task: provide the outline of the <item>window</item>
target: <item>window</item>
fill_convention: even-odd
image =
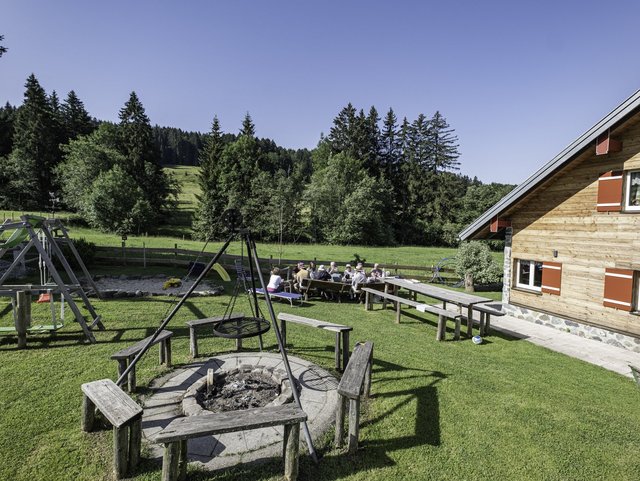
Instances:
[[[632,311],[635,298],[637,303],[638,294],[634,294],[634,270],[614,268],[606,268],[605,271],[603,302],[604,306],[626,311]]]
[[[640,211],[640,171],[631,171],[626,174],[625,205],[625,210],[634,211]]]
[[[531,260],[523,260],[519,259],[517,262],[516,285],[518,287],[540,291],[542,284],[542,275],[543,271],[542,267],[543,263]]]

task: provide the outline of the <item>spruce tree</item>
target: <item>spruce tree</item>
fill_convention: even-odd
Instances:
[[[30,74],[25,84],[24,102],[17,112],[14,125],[13,150],[7,161],[6,169],[9,180],[7,187],[11,197],[16,203],[15,207],[23,209],[32,208],[46,208],[52,186],[52,171],[59,159],[59,152],[55,129],[55,123],[50,101],[34,74]]]
[[[86,135],[92,132],[95,128],[94,123],[85,108],[83,103],[72,89],[68,94],[66,99],[61,106],[63,123],[67,140],[74,140],[81,135]]]
[[[2,45],[0,45],[0,57],[1,57],[7,52],[7,48]],[[4,39],[4,35],[0,35],[0,41],[1,43]]]
[[[199,184],[200,188],[199,204],[194,225],[194,229],[198,238],[203,239],[214,237],[220,237],[224,230],[221,218],[223,212],[227,204],[226,197],[221,189],[220,181],[222,156],[224,149],[223,135],[218,118],[214,116],[211,131],[206,140],[200,156]]]
[[[350,102],[348,105],[342,109],[338,115],[334,120],[327,139],[331,146],[332,153],[351,152],[354,146],[354,140],[356,133],[356,110]]]
[[[445,118],[437,110],[430,122],[429,142],[431,150],[430,155],[430,164],[433,171],[438,172],[450,170],[459,170],[459,166],[458,137],[454,134],[455,130],[450,127]]]
[[[397,124],[397,118],[392,108],[390,108],[384,119],[380,143],[381,169],[386,178],[393,182],[395,180],[397,169],[400,159],[401,147]]]
[[[0,107],[0,157],[8,155],[12,151],[14,127],[16,112],[16,108],[12,106],[8,101],[4,107]]]

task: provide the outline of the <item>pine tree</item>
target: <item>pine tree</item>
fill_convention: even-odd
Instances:
[[[444,117],[437,111],[432,118],[430,122],[430,130],[429,134],[431,151],[430,154],[430,164],[434,172],[440,172],[450,170],[459,170],[459,165],[458,138],[454,134],[455,130],[451,128]]]
[[[255,137],[255,126],[249,113],[247,112],[244,118],[241,131],[240,132],[240,136]]]
[[[200,158],[199,182],[201,193],[198,199],[199,203],[194,229],[199,239],[206,239],[212,237],[219,237],[224,231],[224,227],[221,222],[221,216],[227,204],[226,198],[221,190],[220,180],[222,156],[224,149],[223,135],[218,118],[214,116],[211,132],[205,141]]]
[[[350,102],[340,112],[333,122],[333,126],[331,129],[327,139],[331,146],[332,153],[349,152],[353,152],[355,134],[357,121],[356,120],[356,110]]]
[[[68,94],[66,99],[61,107],[62,113],[62,117],[67,141],[76,139],[79,135],[86,135],[92,132],[96,127],[90,116],[86,110],[83,103],[72,89]]]
[[[0,45],[0,57],[2,57],[4,53],[8,52],[7,51],[7,48],[2,45]],[[1,43],[4,39],[4,35],[0,35],[0,41]]]
[[[16,108],[12,106],[8,101],[4,107],[0,107],[0,157],[8,155],[12,151],[13,141],[14,125],[16,113]]]
[[[397,118],[392,108],[390,108],[384,120],[380,143],[381,169],[386,178],[393,182],[397,174],[398,165],[400,161],[401,147],[397,124]]]
[[[123,167],[126,172],[133,177],[144,193],[146,199],[150,204],[156,214],[166,205],[171,195],[175,193],[175,187],[164,173],[160,165],[160,156],[153,139],[153,131],[143,106],[135,92],[131,92],[129,99],[119,114],[120,148],[127,161]]]
[[[49,193],[52,189],[53,169],[59,160],[59,150],[56,137],[54,116],[50,101],[34,74],[30,74],[25,84],[24,102],[17,112],[14,125],[13,149],[7,163],[8,190],[11,198],[15,199],[17,208],[46,208],[49,198]]]

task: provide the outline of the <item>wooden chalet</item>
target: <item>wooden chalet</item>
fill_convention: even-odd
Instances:
[[[601,120],[460,233],[461,240],[505,238],[505,256],[503,302],[508,313],[524,319],[553,326],[640,352],[640,90]]]

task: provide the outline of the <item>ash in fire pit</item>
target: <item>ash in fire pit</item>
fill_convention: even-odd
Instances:
[[[293,394],[285,371],[259,366],[244,365],[231,370],[215,372],[209,369],[208,375],[197,381],[186,391],[183,401],[183,411],[185,415],[197,415],[207,411],[220,412],[283,404],[293,400]]]

